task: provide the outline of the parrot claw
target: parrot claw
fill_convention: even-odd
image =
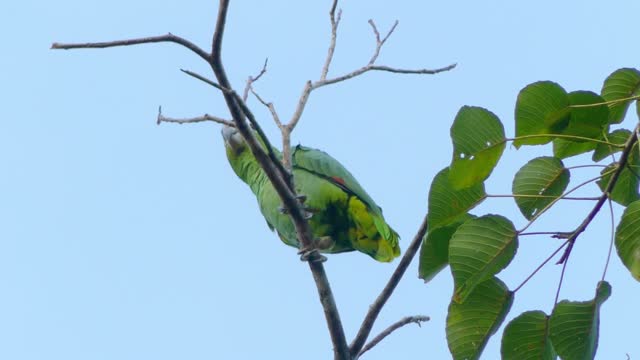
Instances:
[[[298,195],[297,198],[300,201],[301,205],[301,210],[302,208],[304,218],[307,220],[311,219],[314,213],[319,212],[319,210],[317,209],[311,208],[304,206],[304,202],[305,202],[307,198],[306,195]],[[280,205],[277,210],[278,210],[278,212],[284,215],[289,214],[288,210],[284,205]]]
[[[300,261],[317,262],[325,262],[327,259],[324,255],[320,254],[317,249],[301,249],[298,253],[300,256]]]
[[[300,256],[301,261],[324,262],[328,259],[318,252],[321,250],[327,250],[331,248],[334,243],[333,239],[329,236],[323,236],[318,238],[314,239],[312,244],[299,250],[298,253],[301,257]]]

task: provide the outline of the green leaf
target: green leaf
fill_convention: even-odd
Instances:
[[[449,304],[446,326],[447,342],[454,360],[467,359],[471,360],[479,358],[490,337],[495,333],[504,320],[513,302],[513,293],[509,291],[506,285],[497,278],[493,277],[480,284],[463,305],[453,301]]]
[[[445,168],[438,173],[433,179],[429,193],[428,206],[428,220],[430,229],[434,229],[454,222],[460,217],[465,215],[466,213],[485,199],[486,195],[483,182],[464,189],[456,189],[453,185],[450,179],[450,172],[449,168]]]
[[[628,205],[632,202],[640,199],[639,187],[640,183],[640,166],[638,154],[637,143],[632,149],[625,168],[623,168],[610,195],[610,199],[624,206]],[[602,192],[606,189],[615,169],[618,167],[618,163],[612,163],[601,171],[602,177],[597,183]]]
[[[554,348],[563,360],[577,360],[594,359],[597,348],[598,341],[600,306],[609,298],[611,291],[611,286],[606,282],[602,281],[598,283],[594,300],[579,302],[573,302],[566,300],[562,301],[555,306],[550,319],[550,337]]]
[[[640,71],[632,68],[623,68],[615,71],[605,79],[601,93],[602,97],[607,101],[623,99],[640,94]],[[610,109],[609,123],[614,124],[622,123],[630,104],[634,100],[628,100],[608,105]]]
[[[597,148],[598,143],[592,142],[578,142],[560,138],[553,139],[553,152],[554,156],[563,159],[581,154],[586,153],[593,150]]]
[[[467,220],[474,218],[474,215],[464,214],[457,221],[446,226],[434,228],[430,228],[429,232],[424,236],[420,254],[419,273],[419,277],[426,282],[430,281],[434,277],[448,264],[449,248],[449,243],[452,236],[459,226]]]
[[[543,311],[529,311],[521,314],[510,322],[505,328],[503,335],[501,347],[502,360],[552,360],[558,358],[549,338],[549,318]]]
[[[603,135],[608,123],[609,111],[607,105],[603,104],[605,100],[597,94],[587,91],[576,91],[568,94],[571,109],[570,113],[569,124],[562,134],[598,140],[602,139]],[[559,158],[566,158],[588,152],[595,149],[598,143],[580,139],[557,138],[553,140],[553,147],[554,155]],[[595,106],[582,107],[584,105],[591,105],[593,104],[600,104]]]
[[[512,187],[513,194],[517,205],[526,219],[530,220],[540,211],[553,201],[562,195],[568,184],[570,178],[570,174],[560,159],[552,157],[539,157],[530,161],[521,168],[515,175]]]
[[[477,285],[498,273],[508,265],[515,255],[518,245],[517,234],[513,224],[507,219],[499,215],[487,215],[469,220],[460,225],[450,240],[449,249],[449,261],[454,278],[455,290],[453,299],[458,302],[463,303]]]
[[[617,227],[615,237],[615,243],[618,254],[624,265],[628,268],[632,275],[636,280],[640,281],[640,201],[636,201],[628,205],[625,210]]]
[[[570,111],[569,106],[569,98],[565,90],[558,84],[548,81],[541,81],[529,85],[520,91],[516,104],[515,114],[516,128],[516,137],[545,134],[559,134],[566,128],[569,122]],[[514,140],[514,145],[517,149],[522,145],[534,145],[545,144],[551,141],[553,137],[533,137]]]
[[[466,188],[484,181],[490,174],[500,158],[506,146],[504,127],[496,115],[485,109],[478,107],[463,106],[458,113],[451,128],[451,135],[454,151],[449,174],[451,181],[455,188]]]
[[[597,144],[595,151],[592,157],[593,161],[597,162],[616,152],[622,151],[623,147],[614,147],[610,145],[602,144]],[[632,134],[630,130],[624,129],[619,129],[609,133],[606,137],[607,141],[611,143],[620,145],[624,145]]]
[[[594,139],[600,139],[604,130],[608,124],[609,114],[609,109],[607,105],[603,104],[606,100],[595,93],[588,91],[576,91],[568,94],[569,102],[571,107],[569,123],[563,134],[577,136]],[[591,105],[585,107],[584,105]]]

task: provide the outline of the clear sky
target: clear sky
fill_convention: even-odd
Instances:
[[[107,2],[65,0],[50,2],[29,0],[4,3],[0,15],[3,49],[0,58],[0,169],[0,359],[24,360],[151,359],[331,359],[331,347],[322,312],[308,268],[267,229],[249,189],[236,178],[226,161],[218,124],[179,125],[154,123],[159,104],[167,116],[186,117],[208,113],[229,116],[218,92],[178,71],[181,67],[210,75],[204,61],[171,43],[102,50],[51,51],[51,42],[94,41],[175,33],[208,48],[217,7],[216,1],[171,2],[114,0]],[[345,1],[335,60],[330,74],[338,75],[364,65],[375,44],[367,20],[372,17],[383,31],[397,19],[401,23],[380,56],[380,64],[411,68],[460,64],[454,71],[434,76],[409,76],[375,73],[314,92],[293,141],[324,149],[348,167],[378,203],[406,246],[416,231],[425,212],[430,179],[450,161],[449,128],[460,105],[484,106],[500,116],[510,137],[514,134],[513,111],[518,90],[536,80],[554,80],[569,90],[587,89],[599,92],[604,77],[619,67],[640,67],[637,32],[639,1],[573,1],[393,2],[377,1]],[[328,1],[277,1],[234,1],[231,6],[223,57],[232,82],[237,88],[269,58],[268,74],[255,86],[262,96],[274,102],[285,120],[290,116],[305,81],[318,78],[329,38]],[[432,322],[402,328],[362,359],[449,359],[444,330],[446,310],[453,286],[447,269],[427,285],[417,278],[417,259],[378,320],[374,333],[407,314],[431,315]],[[598,359],[640,358],[637,330],[640,287],[614,254],[607,277],[614,295],[603,305]],[[380,264],[360,254],[331,255],[326,265],[349,340],[354,335],[366,311],[397,263]],[[601,277],[610,237],[610,221],[605,210],[576,243],[560,298],[590,300]],[[549,265],[517,294],[508,320],[530,309],[551,310],[561,267]],[[511,268],[499,275],[513,290],[559,243],[546,237],[525,237]],[[514,172],[534,155],[551,154],[549,146],[516,150],[508,145],[504,158],[487,184],[489,194],[508,194]],[[567,231],[576,227],[592,204],[575,202],[547,215],[535,228],[539,230]],[[499,213],[510,217],[518,227],[526,223],[510,199],[488,200],[475,213]],[[253,99],[249,102],[271,136],[277,135],[267,112]],[[482,359],[498,359],[500,334],[491,340]],[[574,179],[589,177],[588,171],[574,174]],[[577,158],[566,163],[579,164],[588,160]]]

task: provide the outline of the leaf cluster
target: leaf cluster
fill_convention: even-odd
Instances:
[[[430,228],[423,240],[420,255],[419,277],[428,282],[446,267],[450,267],[454,283],[454,290],[448,310],[446,329],[448,344],[454,359],[477,359],[491,337],[503,323],[520,287],[512,291],[496,276],[513,261],[518,248],[518,240],[525,229],[573,191],[588,183],[596,182],[600,191],[594,198],[598,202],[577,229],[555,236],[566,240],[538,269],[543,266],[565,246],[563,261],[570,255],[574,243],[606,201],[614,201],[625,208],[615,233],[615,244],[618,255],[633,277],[640,282],[640,155],[638,147],[638,127],[631,129],[619,128],[633,102],[640,113],[640,71],[623,67],[607,77],[599,94],[589,91],[567,92],[562,86],[550,81],[539,81],[526,86],[519,93],[515,107],[515,137],[507,138],[501,121],[495,114],[481,107],[464,106],[459,111],[451,128],[453,151],[451,164],[438,173],[432,183],[429,194],[428,217]],[[503,334],[501,351],[503,359],[593,359],[597,350],[600,307],[610,295],[611,287],[604,279],[596,285],[595,297],[587,301],[557,301],[550,315],[540,310],[523,312],[508,323]],[[471,214],[472,209],[491,196],[486,193],[485,184],[501,158],[509,141],[518,149],[527,146],[552,144],[552,154],[531,159],[515,173],[510,194],[528,225],[518,231],[510,218],[496,214]],[[603,169],[591,180],[570,189],[572,171],[563,162],[566,158],[591,153],[591,160],[586,165]],[[606,165],[597,165],[607,159]]]

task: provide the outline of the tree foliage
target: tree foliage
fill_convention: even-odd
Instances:
[[[558,233],[554,236],[565,240],[563,245],[540,266],[544,265],[564,247],[560,263],[566,262],[577,240],[606,201],[613,201],[626,208],[615,232],[615,246],[619,257],[635,279],[640,281],[640,159],[638,143],[639,129],[611,128],[622,122],[630,105],[635,102],[637,110],[640,96],[640,71],[626,68],[617,70],[605,79],[600,95],[590,91],[567,92],[560,84],[549,81],[539,81],[526,86],[519,93],[515,107],[515,138],[505,139],[499,119],[489,111],[478,107],[463,107],[454,120],[451,130],[454,151],[451,165],[440,172],[433,181],[429,197],[430,230],[425,237],[420,257],[420,277],[427,281],[449,264],[455,285],[447,321],[447,339],[454,359],[475,359],[479,357],[486,343],[503,321],[518,288],[511,291],[495,276],[510,263],[518,247],[518,235],[560,201],[567,199],[571,193],[589,183],[597,182],[600,192],[595,195],[596,204],[576,229],[567,233]],[[596,285],[596,296],[590,301],[557,300],[550,316],[539,310],[525,311],[507,324],[502,339],[502,355],[504,359],[553,359],[559,356],[564,359],[594,359],[597,350],[600,307],[611,294],[611,286],[604,280]],[[468,212],[486,198],[484,186],[509,140],[518,148],[553,143],[552,154],[534,158],[514,173],[512,196],[528,224],[518,231],[507,217],[494,214],[473,214]],[[571,187],[571,169],[564,166],[563,159],[592,152],[592,159],[582,166],[594,165],[607,158],[610,162],[589,181]]]

